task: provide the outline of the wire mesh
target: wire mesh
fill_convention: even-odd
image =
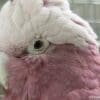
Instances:
[[[69,0],[71,4],[71,7],[74,12],[78,14],[82,17],[88,21],[89,21],[90,25],[91,24],[95,31],[99,36],[100,38],[100,0]]]

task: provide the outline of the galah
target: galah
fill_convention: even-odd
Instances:
[[[5,90],[5,93],[2,100],[92,100],[100,98],[100,59],[99,46],[97,40],[97,36],[87,21],[86,21],[71,11],[70,6],[67,0],[8,0],[2,8],[0,14],[0,82],[2,86]]]

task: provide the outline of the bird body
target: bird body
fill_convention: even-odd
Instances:
[[[8,86],[9,88],[8,89],[5,97],[4,100],[90,100],[90,98],[95,97],[99,97],[100,95],[100,55],[96,50],[95,46],[93,46],[89,48],[85,51],[75,47],[75,46],[68,44],[70,45],[63,45],[57,46],[52,49],[52,52],[48,52],[44,55],[36,56],[32,57],[28,56],[24,56],[21,58],[20,59],[16,58],[11,58],[8,64],[8,70],[9,74],[8,79],[9,81]]]
[[[1,85],[5,88],[5,95],[3,100],[89,100],[93,98],[99,98],[100,94],[100,56],[98,44],[97,40],[97,36],[87,21],[86,21],[71,11],[70,6],[67,0],[12,0],[7,2],[1,10],[0,15],[0,81]]]

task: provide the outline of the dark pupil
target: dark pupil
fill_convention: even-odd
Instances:
[[[43,45],[43,42],[39,40],[35,42],[34,47],[36,49],[41,49]]]

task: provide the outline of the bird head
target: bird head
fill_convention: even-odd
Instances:
[[[5,4],[1,10],[0,19],[0,48],[2,51],[6,51],[12,53],[19,54],[26,48],[31,44],[41,40],[42,42],[46,42],[47,43],[43,43],[47,46],[46,48],[47,48],[49,43],[58,45],[61,44],[72,44],[79,47],[87,47],[89,42],[95,44],[97,43],[96,40],[93,35],[90,34],[94,32],[93,31],[87,23],[86,23],[80,18],[74,15],[70,9],[70,8],[69,4],[67,0],[10,0]],[[76,21],[79,19],[79,22]],[[41,42],[39,45],[40,46]]]

